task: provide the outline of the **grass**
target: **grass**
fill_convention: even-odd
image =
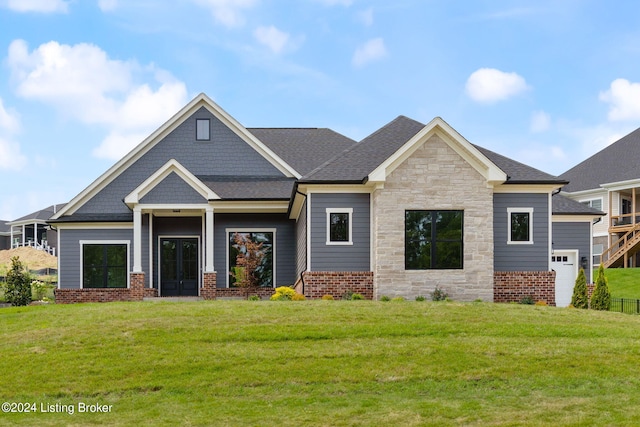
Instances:
[[[608,280],[608,285],[613,298],[625,298],[640,299],[640,268],[611,268],[605,270],[605,275]],[[593,276],[595,281],[597,269],[596,269]]]
[[[56,403],[78,407],[78,403],[112,405],[111,413],[44,413],[0,414],[1,425],[192,425],[328,426],[421,425],[639,425],[640,415],[640,316],[560,308],[485,303],[425,302],[317,301],[291,302],[206,301],[194,303],[121,303],[33,306],[0,309],[0,396],[4,402],[35,402],[38,408]]]

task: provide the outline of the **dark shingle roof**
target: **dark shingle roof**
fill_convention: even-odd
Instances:
[[[631,180],[640,178],[640,128],[639,128],[560,175],[560,177],[571,182],[562,191],[573,192],[600,188],[601,184]]]
[[[53,221],[47,221],[50,223],[82,222],[133,222],[133,212],[130,213],[96,213],[80,214],[76,213],[72,215],[66,215]]]
[[[247,176],[196,176],[200,180],[224,200],[289,200],[295,180],[281,177]]]
[[[48,207],[29,214],[9,222],[11,223],[32,220],[40,220],[45,221],[52,217],[55,213],[64,207],[67,203],[61,203],[63,204],[52,205]]]
[[[492,162],[508,175],[507,184],[530,183],[556,183],[561,184],[567,182],[562,179],[506,157],[487,149],[474,144],[474,146]]]
[[[338,153],[355,144],[355,141],[327,128],[247,128],[250,132],[302,175],[306,174],[333,157]]]
[[[339,153],[330,160],[305,176],[300,181],[305,182],[328,181],[353,182],[362,182],[372,171],[400,148],[405,143],[419,132],[425,125],[416,121],[400,115],[395,119],[358,143]]]
[[[403,116],[399,116],[391,122],[353,146],[340,153],[332,159],[302,178],[301,182],[331,181],[350,182],[361,182],[377,167],[426,126],[421,123]],[[560,184],[567,183],[564,180],[501,155],[479,146],[473,145],[485,156],[509,176],[507,183],[514,184],[547,183]]]
[[[605,213],[599,210],[593,208],[585,204],[576,201],[560,194],[555,194],[552,198],[552,214],[557,215],[565,214],[566,215],[605,215]]]

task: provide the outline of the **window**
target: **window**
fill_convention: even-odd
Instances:
[[[602,211],[602,198],[597,198],[599,199],[594,199],[586,200],[579,202],[581,203],[598,210]]]
[[[258,245],[255,252],[260,260],[260,262],[255,269],[254,276],[261,287],[274,287],[274,249],[275,231],[258,231],[240,230],[236,231],[227,229],[229,249],[228,267],[229,287],[237,287],[236,282],[242,279],[246,273],[246,267],[238,265],[238,259],[247,256],[248,252],[247,248],[248,244],[243,242],[249,241]]]
[[[210,119],[196,119],[196,140],[201,141],[206,141],[210,140]]]
[[[326,208],[327,218],[327,238],[326,245],[352,245],[352,230],[351,219],[353,212],[353,208]]]
[[[82,243],[82,284],[83,288],[126,288],[128,281],[128,243]]]
[[[508,208],[508,244],[533,244],[533,208]]]
[[[448,211],[405,211],[405,269],[410,270],[443,269],[463,269],[463,210]]]

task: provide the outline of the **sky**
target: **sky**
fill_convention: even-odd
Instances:
[[[557,176],[640,126],[640,2],[632,0],[612,2],[583,0],[551,0],[523,1],[497,0],[0,0],[0,219],[11,220],[74,197],[193,98],[202,91],[246,127],[328,127],[358,141],[402,114],[425,124],[438,115],[471,142]]]

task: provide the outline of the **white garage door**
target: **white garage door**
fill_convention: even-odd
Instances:
[[[555,250],[551,258],[551,267],[556,273],[555,292],[556,306],[561,307],[567,307],[571,302],[573,289],[578,272],[578,266],[577,262],[578,254],[578,250]]]

